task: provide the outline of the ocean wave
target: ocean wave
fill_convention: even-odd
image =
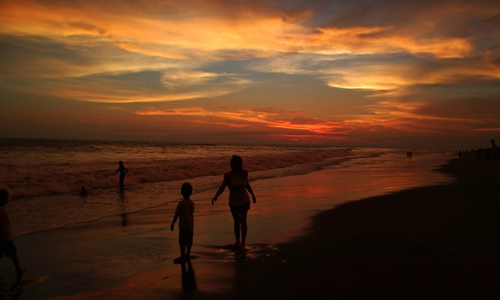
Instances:
[[[0,177],[4,179],[1,183],[9,189],[14,198],[34,197],[43,195],[75,193],[83,186],[90,189],[118,187],[118,175],[113,175],[118,166],[117,162],[100,162],[90,161],[79,163],[72,160],[65,161],[60,163],[4,164],[0,165]],[[205,176],[220,175],[229,170],[230,147],[225,155],[209,154],[212,156],[198,157],[188,157],[177,155],[178,159],[172,159],[166,153],[164,159],[159,159],[159,154],[151,155],[152,159],[148,160],[147,156],[139,160],[123,161],[129,172],[125,180],[125,186],[132,186],[140,184],[166,181],[183,180]],[[273,151],[263,151],[259,153],[258,149],[245,149],[239,147],[232,150],[241,150],[233,153],[243,152],[244,167],[253,174],[261,174],[250,179],[264,178],[276,176],[280,172],[258,172],[267,170],[282,169],[297,165],[313,164],[313,168],[319,168],[330,163],[336,159],[349,157],[352,153],[351,149],[341,148],[297,148],[289,149],[283,148]],[[289,175],[285,172],[282,176]]]

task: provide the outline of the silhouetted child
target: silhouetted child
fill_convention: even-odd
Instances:
[[[17,250],[13,242],[10,225],[9,217],[5,207],[8,203],[9,194],[6,190],[1,189],[0,192],[0,257],[1,259],[4,255],[11,258],[15,266],[18,278],[20,278],[26,271],[21,268],[17,254]]]
[[[112,175],[114,175],[119,172],[120,172],[120,178],[119,185],[120,189],[124,189],[124,179],[127,173],[128,173],[128,169],[125,168],[122,161],[119,161],[119,167],[117,171]]]
[[[181,256],[175,259],[173,263],[181,263],[185,261],[190,259],[190,255],[191,249],[193,243],[194,213],[194,204],[190,198],[193,189],[190,183],[186,182],[181,186],[181,193],[184,199],[179,202],[172,222],[170,226],[172,232],[174,229],[174,225],[179,217],[179,241]]]

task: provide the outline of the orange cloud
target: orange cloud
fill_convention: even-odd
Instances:
[[[275,138],[285,138],[292,141],[302,141],[304,140],[308,142],[311,142],[311,140],[338,140],[336,141],[343,140],[347,140],[347,137],[340,135],[314,135],[308,134],[310,135],[304,134],[286,134],[281,133],[277,134],[271,134],[268,136]]]
[[[250,123],[261,124],[267,127],[290,130],[295,130],[311,132],[319,134],[335,134],[342,135],[347,134],[342,125],[336,122],[311,119],[308,123],[301,119],[299,123],[293,120],[285,120],[273,118],[278,114],[269,112],[238,109],[231,111],[219,111],[207,110],[201,107],[187,107],[185,108],[178,108],[166,110],[148,109],[141,111],[136,111],[134,114],[146,116],[187,116],[204,117],[219,118]],[[219,121],[215,121],[215,123],[220,123]],[[210,121],[203,121],[208,123]]]
[[[206,80],[212,76],[209,72],[194,71],[207,62],[268,57],[269,61],[263,64],[250,66],[253,70],[294,74],[308,74],[323,79],[329,86],[350,89],[394,90],[417,84],[431,84],[449,82],[465,76],[482,76],[490,78],[500,78],[499,67],[486,60],[456,61],[472,56],[475,50],[470,37],[444,34],[440,30],[437,14],[446,20],[466,12],[462,6],[453,9],[439,6],[438,12],[430,11],[427,15],[417,14],[419,26],[386,26],[309,26],[315,17],[314,11],[305,9],[286,14],[282,10],[264,2],[256,3],[228,3],[217,1],[152,1],[145,5],[139,1],[131,3],[116,1],[96,4],[91,1],[73,3],[69,2],[48,3],[30,0],[0,2],[0,33],[8,35],[33,36],[45,37],[62,44],[67,49],[82,49],[89,44],[107,43],[125,51],[128,55],[110,57],[99,61],[94,57],[92,62],[82,63],[69,62],[64,59],[33,58],[32,67],[19,68],[15,76],[38,77],[83,76],[92,74],[134,72],[145,70],[178,70],[165,77],[163,82],[170,87],[186,81],[194,83]],[[396,53],[403,53],[443,60],[443,66],[431,72],[418,72],[413,64],[371,64],[328,67],[327,63],[335,60],[341,55],[386,55]],[[128,98],[123,102],[144,101],[169,101],[202,97],[212,97],[226,93],[228,89],[223,92],[195,93],[183,96],[176,95]],[[296,64],[295,56],[286,54],[307,54],[315,56],[305,58],[316,62],[316,70],[307,70]],[[78,98],[88,101],[118,101],[113,97],[100,97],[77,92]],[[479,16],[486,15],[490,9],[480,8],[475,13]],[[58,96],[69,96],[63,91]]]
[[[355,115],[351,116],[342,122],[343,125],[354,130],[380,131],[384,128],[410,133],[442,134],[447,131],[452,130],[469,131],[474,126],[484,123],[486,121],[473,118],[448,117],[419,113],[420,110],[429,104],[425,102],[406,102],[391,100],[384,100],[367,107],[371,114]]]
[[[326,27],[310,28],[305,26],[306,22],[315,16],[309,11],[286,18],[277,10],[262,14],[252,13],[259,10],[258,6],[242,6],[231,15],[218,12],[219,6],[210,7],[209,2],[201,7],[198,11],[187,3],[183,5],[177,4],[170,14],[164,9],[166,16],[162,17],[153,10],[145,11],[140,3],[133,5],[114,2],[112,11],[107,5],[43,5],[36,1],[21,1],[5,2],[1,5],[0,21],[2,25],[0,32],[7,34],[20,34],[67,37],[73,35],[83,35],[99,37],[129,51],[175,59],[195,58],[200,60],[217,59],[217,50],[253,50],[257,57],[274,56],[283,52],[293,52],[327,54],[335,54],[346,53],[353,54],[405,52],[417,54],[428,53],[440,58],[453,58],[467,56],[472,48],[470,43],[466,38],[446,37],[419,38],[427,31],[419,32],[417,26],[412,33],[395,31],[390,28],[376,26],[370,27],[330,28]],[[135,6],[137,13],[129,13]]]

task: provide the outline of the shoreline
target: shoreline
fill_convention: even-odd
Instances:
[[[180,297],[185,296],[180,284],[182,277],[178,266],[170,263],[178,254],[176,239],[177,233],[168,231],[166,225],[170,220],[174,206],[133,214],[125,214],[108,217],[92,223],[83,223],[58,229],[15,238],[20,254],[21,261],[27,261],[29,272],[26,280],[44,280],[22,290],[32,299],[89,299],[98,298],[105,294],[107,299],[122,299],[161,298],[158,294],[173,293]],[[302,175],[256,181],[254,188],[261,192],[259,200],[266,202],[281,194],[276,204],[283,210],[282,215],[269,215],[269,209],[274,210],[271,202],[254,206],[250,211],[250,248],[244,260],[240,262],[233,252],[225,246],[232,239],[231,222],[226,205],[211,206],[207,201],[197,202],[194,255],[200,257],[192,261],[198,280],[198,289],[192,293],[198,297],[205,299],[225,297],[220,293],[242,297],[241,292],[247,288],[260,290],[267,293],[266,286],[251,280],[268,267],[281,269],[283,255],[287,256],[287,245],[310,235],[315,222],[309,229],[310,219],[320,211],[329,210],[333,205],[342,206],[329,202],[323,203],[323,199],[335,197],[331,193],[351,182],[350,178],[360,178],[369,182],[380,180],[378,185],[385,185],[387,179],[380,175],[379,166],[370,170],[370,165],[361,164],[357,167],[320,171]],[[337,203],[366,198],[361,195],[380,194],[391,195],[391,189],[377,191],[377,184],[357,192],[343,191]],[[417,168],[419,159],[412,161],[393,162],[384,174],[389,178],[393,177],[392,170],[402,169],[401,178],[407,175],[406,167]],[[340,181],[348,169],[353,173],[339,186],[330,187],[332,174],[341,173]],[[398,184],[407,184],[405,180],[418,180],[419,170],[414,174],[392,187],[398,190]],[[292,225],[288,213],[295,211],[288,208],[297,206],[302,215],[294,215]],[[213,195],[211,191],[195,195],[195,199],[208,199]],[[32,251],[36,251],[36,256],[46,258],[43,260],[30,258]],[[140,296],[136,295],[138,290],[148,289]],[[310,202],[303,207],[306,194]],[[0,267],[8,267],[8,262],[4,260]],[[295,260],[286,257],[286,265]],[[276,239],[275,234],[280,234],[285,239]],[[155,282],[154,288],[144,281]],[[142,284],[130,284],[137,279]],[[288,204],[291,199],[300,200]]]
[[[157,190],[157,186],[170,186],[174,183],[180,185],[183,181],[202,180],[215,176],[211,175],[192,178],[155,182],[146,182],[129,186],[125,191],[127,194],[134,193],[139,197],[143,196],[141,194],[146,192],[160,199],[166,198],[159,203],[151,203],[144,207],[139,207],[129,208],[124,212],[120,211],[109,212],[109,214],[92,217],[92,216],[82,217],[82,220],[73,221],[66,223],[59,222],[51,227],[34,230],[23,228],[22,222],[29,216],[23,216],[24,219],[16,219],[14,214],[10,213],[13,220],[20,223],[11,225],[14,229],[13,236],[18,237],[48,230],[55,230],[81,223],[98,221],[104,218],[118,216],[124,213],[130,214],[134,213],[138,213],[152,209],[160,209],[169,204],[176,203],[178,200],[176,196],[172,197],[172,194],[178,195],[168,190],[160,193],[151,190]],[[257,171],[253,173],[259,173],[264,172],[268,173],[256,176],[251,182],[256,182],[270,179],[301,175],[306,175],[315,172],[323,170],[330,166],[336,165],[340,166],[341,164],[352,160],[369,158],[381,156],[380,154],[351,154],[345,156],[333,157],[320,162],[321,169],[311,167],[315,164],[309,162],[301,164],[296,164],[282,168],[267,169],[263,171]],[[24,206],[28,204],[37,205],[41,205],[40,210],[44,208],[42,203],[52,199],[57,199],[59,204],[69,201],[70,203],[87,202],[98,202],[100,197],[109,198],[114,202],[117,192],[115,188],[97,188],[90,190],[89,196],[81,197],[78,193],[64,194],[58,194],[42,195],[30,197],[15,198],[10,204],[8,208],[10,210],[16,209],[20,204],[15,202],[22,201]],[[198,193],[203,193],[211,191],[218,187],[220,179],[218,175],[216,179],[217,185],[212,187],[204,186]],[[125,202],[120,191],[120,201]],[[38,201],[34,203],[30,201]],[[79,207],[85,209],[85,207]]]
[[[292,241],[276,245],[280,250],[279,257],[246,265],[245,275],[225,298],[254,299],[258,297],[262,299],[328,299],[332,298],[349,299],[362,299],[380,297],[399,299],[423,299],[440,296],[446,299],[485,299],[494,295],[500,295],[500,203],[497,193],[497,186],[500,179],[500,161],[477,160],[470,155],[463,159],[455,159],[439,167],[439,171],[456,177],[456,181],[442,185],[425,186],[341,204],[330,210],[323,211],[314,216],[307,234]]]

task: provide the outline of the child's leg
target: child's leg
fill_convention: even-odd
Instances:
[[[13,254],[15,255],[11,255],[13,256],[11,257],[13,262],[16,269],[17,272],[18,270],[18,273],[21,269],[19,261],[17,254]]]
[[[242,234],[242,242],[241,246],[244,247],[246,244],[246,238],[248,229],[247,222],[247,211],[240,213],[241,232]]]
[[[185,249],[186,247],[184,243],[181,243],[179,244],[180,248],[181,256],[177,258],[174,259],[174,263],[184,263],[185,259]]]
[[[181,255],[181,259],[184,259],[186,250],[186,233],[184,228],[179,228],[179,242]]]
[[[21,274],[25,272],[26,271],[22,269],[20,265],[19,259],[18,258],[17,253],[13,255],[12,258],[14,264],[16,269],[16,272],[19,274]]]
[[[180,250],[181,256],[179,257],[184,258],[185,258],[186,248],[186,244],[184,243],[180,243]]]
[[[233,212],[232,210],[232,214],[234,223],[234,232],[236,241],[236,245],[239,245],[240,243],[240,217],[238,212]]]
[[[188,231],[187,241],[186,248],[187,246],[186,259],[189,260],[190,258],[191,249],[193,242],[193,230],[191,227]]]
[[[17,250],[13,242],[14,241],[10,241],[6,244],[7,250],[7,255],[10,256],[16,269],[16,272],[19,274],[17,275],[21,275],[26,271],[21,268],[19,260],[17,253]]]

